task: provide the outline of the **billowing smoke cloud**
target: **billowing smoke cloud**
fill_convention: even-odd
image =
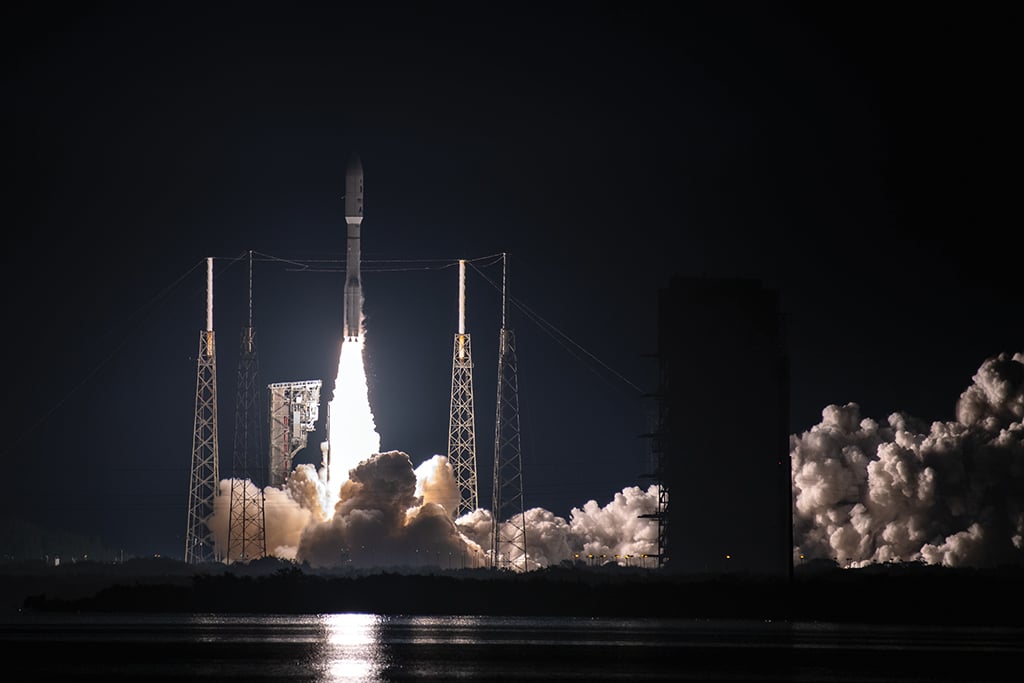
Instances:
[[[482,508],[453,521],[451,511],[458,507],[458,490],[452,468],[445,456],[436,455],[414,468],[410,457],[399,450],[372,455],[352,470],[340,490],[333,512],[322,509],[326,496],[323,479],[311,465],[297,465],[284,488],[267,487],[265,510],[268,555],[308,563],[315,567],[406,567],[433,566],[458,568],[489,566],[492,541],[492,514]],[[525,510],[528,561],[514,554],[511,559],[513,566],[535,569],[568,561],[641,565],[643,555],[652,556],[657,551],[657,526],[639,516],[653,512],[657,505],[657,486],[644,491],[637,487],[626,488],[603,507],[593,500],[572,510],[567,520],[539,507]],[[211,523],[218,549],[226,549],[231,480],[224,480]],[[511,533],[509,520],[504,522],[507,535]]]
[[[284,559],[295,559],[302,529],[321,517],[316,492],[306,498],[292,492],[303,491],[301,483],[307,473],[296,469],[295,485],[284,489],[269,487],[264,488],[264,506],[266,519],[271,521],[265,524],[266,548],[269,555]],[[246,496],[251,500],[256,500],[260,490],[249,480],[221,480],[219,487],[219,494],[215,500],[215,509],[210,521],[210,527],[214,535],[215,544],[221,554],[226,554],[228,546],[229,507],[231,503],[231,487],[236,482],[246,487]],[[236,501],[236,509],[240,504]]]
[[[417,477],[409,456],[398,450],[378,454],[362,462],[350,472],[349,478],[342,486],[333,517],[328,521],[308,527],[303,531],[296,558],[317,567],[340,566],[393,566],[438,564],[452,556],[459,558],[473,550],[459,532],[445,508],[435,502],[425,502],[423,496],[417,496]]]
[[[628,487],[617,493],[609,503],[602,507],[594,500],[571,510],[568,520],[538,506],[524,511],[527,560],[522,559],[521,553],[513,553],[509,561],[516,567],[527,566],[532,569],[559,564],[566,561],[599,564],[642,565],[644,557],[653,557],[657,552],[657,526],[649,519],[640,518],[657,511],[658,487],[653,485],[645,491],[638,487]],[[458,519],[457,523],[462,533],[486,549],[492,545],[492,514],[486,510],[477,510]],[[503,538],[515,536],[512,522],[506,519],[503,523]]]
[[[436,455],[419,465],[415,470],[416,482],[416,497],[422,497],[424,503],[435,503],[447,510],[453,512],[457,510],[460,500],[460,495],[454,473],[453,468],[449,466],[447,457],[440,455]]]
[[[342,342],[334,391],[328,409],[328,441],[321,445],[323,465],[318,472],[312,465],[302,464],[290,472],[283,488],[268,487],[263,490],[267,555],[304,562],[316,567],[394,567],[431,565],[451,568],[492,566],[493,519],[491,513],[481,508],[455,521],[461,497],[451,464],[445,456],[435,455],[415,468],[408,454],[397,450],[382,452],[370,403],[364,360],[364,337],[360,335]],[[501,538],[512,537],[511,528],[525,527],[526,548],[500,551],[514,568],[533,569],[587,556],[628,565],[632,554],[655,554],[657,529],[649,520],[638,520],[639,515],[654,512],[658,497],[654,486],[646,493],[635,487],[625,490],[603,509],[594,500],[572,510],[569,522],[537,507],[526,512],[517,524],[503,522]],[[209,523],[219,556],[235,562],[236,557],[228,557],[233,485],[248,491],[235,502],[235,519],[242,519],[241,499],[254,500],[260,492],[249,480],[222,480]]]
[[[1024,563],[1024,354],[1004,354],[985,360],[956,404],[956,421],[927,423],[898,412],[890,415],[885,425],[861,416],[858,404],[831,405],[824,409],[821,423],[790,439],[793,470],[795,559],[828,558],[847,568],[887,562],[920,562],[950,566],[982,567]]]

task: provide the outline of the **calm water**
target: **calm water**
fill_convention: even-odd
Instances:
[[[6,654],[4,680],[170,680],[385,681],[408,679],[461,680],[628,680],[865,682],[870,681],[1017,681],[1024,661],[1024,630],[1001,628],[897,627],[806,623],[670,620],[474,617],[386,617],[362,614],[324,615],[156,615],[146,616],[14,615],[0,624],[0,641]]]

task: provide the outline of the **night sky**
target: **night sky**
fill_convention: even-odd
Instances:
[[[1013,194],[1019,148],[1009,21],[994,10],[895,10],[884,4],[823,9],[816,3],[688,3],[664,11],[641,3],[374,4],[122,3],[4,9],[5,248],[2,281],[6,337],[3,460],[8,479],[2,518],[99,537],[108,548],[180,556],[185,535],[199,331],[205,326],[205,257],[216,258],[215,313],[222,476],[230,472],[239,332],[247,312],[245,254],[255,251],[254,318],[262,383],[322,378],[326,403],[334,383],[341,333],[345,234],[342,198],[346,161],[357,152],[365,169],[364,286],[371,399],[383,450],[405,450],[416,464],[447,448],[452,339],[457,326],[457,258],[478,259],[468,281],[468,332],[472,335],[481,502],[489,502],[500,303],[494,254],[508,253],[510,318],[519,346],[525,502],[563,515],[592,498],[603,504],[625,486],[647,485],[652,460],[643,434],[653,427],[657,291],[675,274],[757,278],[780,292],[791,357],[791,434],[816,425],[825,406],[853,401],[878,420],[897,410],[928,420],[952,420],[957,399],[986,357],[1024,350],[1021,280],[1024,239]],[[751,406],[738,385],[731,406],[739,430]],[[318,462],[324,420],[297,461]]]

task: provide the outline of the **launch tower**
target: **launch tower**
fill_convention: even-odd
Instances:
[[[471,344],[471,337],[465,330],[465,260],[459,260],[459,312],[458,333],[454,336],[448,448],[448,459],[453,469],[460,496],[455,518],[478,509],[478,488],[476,462],[476,449]]]
[[[197,360],[197,376],[187,529],[185,543],[185,563],[197,564],[214,561],[216,557],[212,532],[209,526],[209,520],[213,513],[219,482],[219,463],[217,417],[215,337],[213,329],[213,257],[207,259],[207,320],[206,329],[200,332],[199,352]]]
[[[528,558],[526,552],[526,528],[523,501],[523,484],[518,391],[518,368],[514,330],[507,329],[507,255],[503,255],[502,307],[502,325],[500,329],[493,479],[492,561],[495,568],[528,571]]]
[[[227,562],[255,560],[266,556],[265,513],[263,487],[261,423],[257,398],[257,384],[258,369],[253,322],[252,275],[252,251],[249,255],[249,310],[248,324],[241,330],[241,347],[239,360],[233,458],[229,514]]]

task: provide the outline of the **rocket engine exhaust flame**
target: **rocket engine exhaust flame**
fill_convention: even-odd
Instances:
[[[328,410],[329,430],[329,461],[324,463],[323,477],[328,491],[325,506],[329,517],[333,515],[333,510],[340,488],[349,478],[349,472],[361,462],[380,451],[380,439],[369,402],[363,352],[364,344],[362,338],[345,340],[341,346],[338,370],[334,391]]]

